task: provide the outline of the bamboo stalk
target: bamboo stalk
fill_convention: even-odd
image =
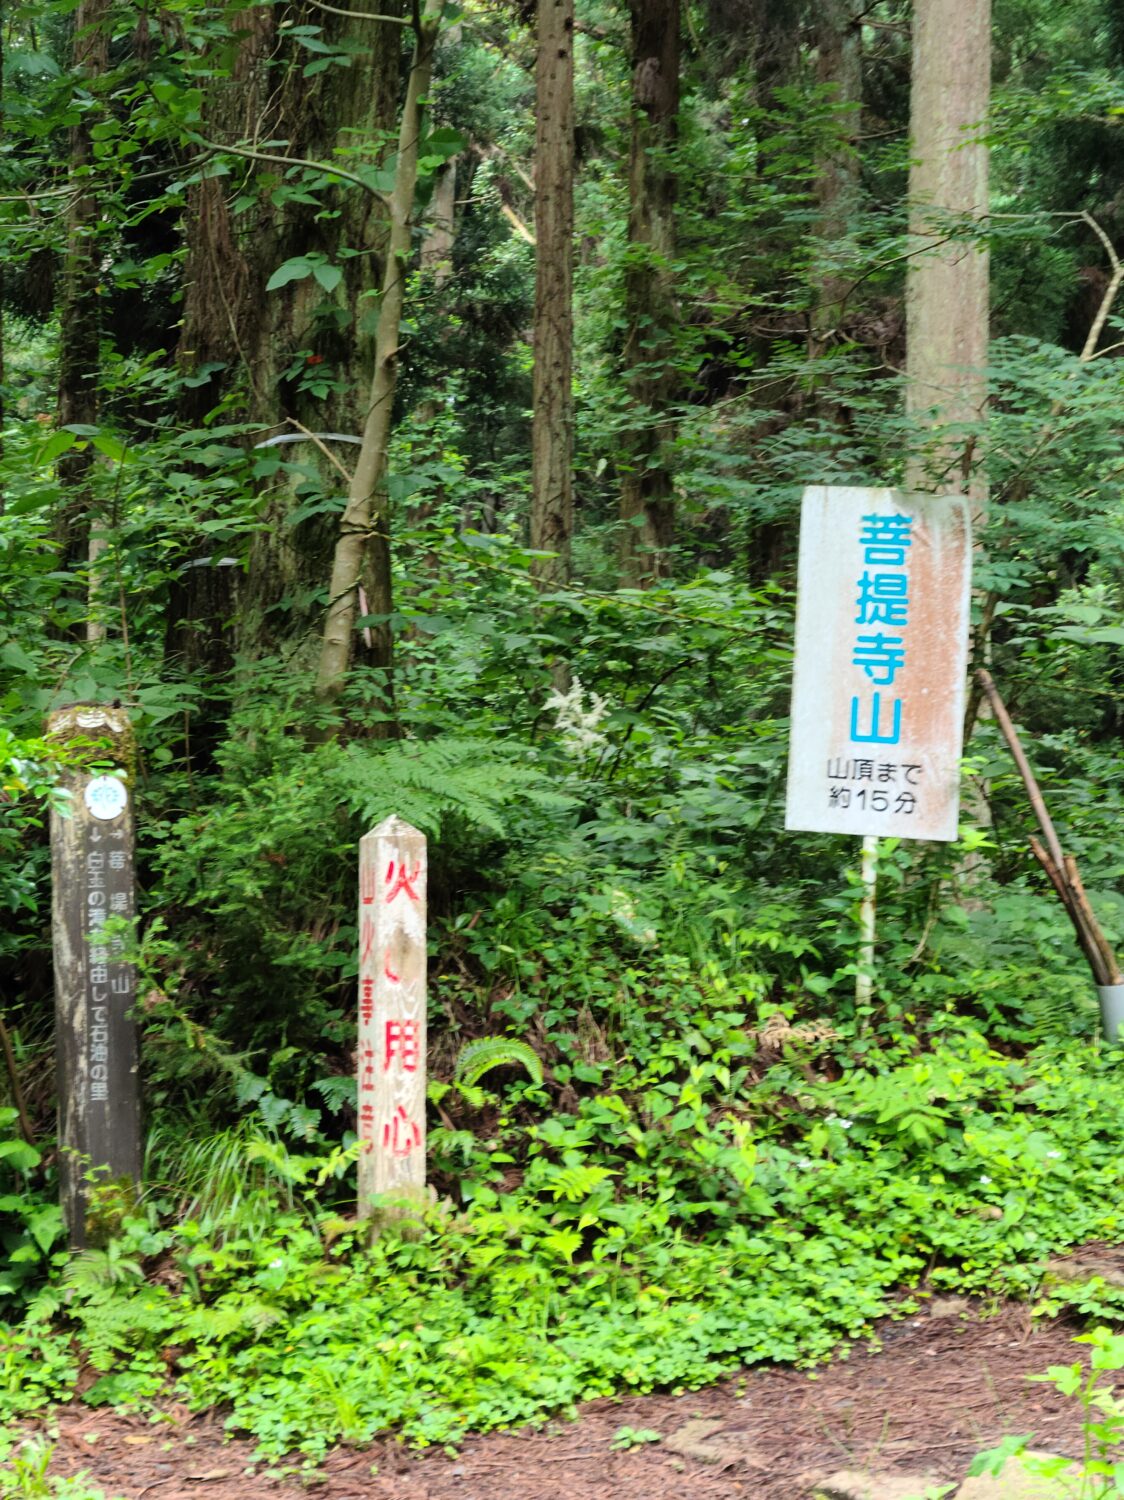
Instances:
[[[984,668],[978,668],[974,676],[987,697],[1022,779],[1037,820],[1046,840],[1046,848],[1033,834],[1029,840],[1031,851],[1047,875],[1072,924],[1079,944],[1098,987],[1103,989],[1124,983],[1118,961],[1096,918],[1084,888],[1075,858],[1064,853],[1035,777],[1010,717],[990,675]]]
[[[1070,897],[1065,885],[1064,876],[1046,851],[1036,836],[1030,835],[1029,842],[1032,852],[1043,868],[1051,882],[1062,904],[1069,910],[1070,906]]]
[[[1045,871],[1071,921],[1079,945],[1097,984],[1101,984],[1101,955],[1084,925],[1082,916],[1075,906],[1064,878],[1038,840],[1032,836],[1029,841],[1032,851]]]
[[[1029,799],[1045,838],[1048,850],[1059,872],[1063,870],[1065,857],[1033,772],[1024,752],[1004,703],[989,673],[981,666],[975,674],[989,701],[1027,791]]]
[[[1094,916],[1075,861],[1074,856],[1066,856],[1067,885],[1072,892],[1076,908],[1081,912],[1083,920],[1095,945],[1103,966],[1103,976],[1098,977],[1098,984],[1105,986],[1124,983],[1116,957]]]

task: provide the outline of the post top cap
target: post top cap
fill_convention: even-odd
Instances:
[[[391,838],[400,839],[412,837],[424,839],[424,834],[396,814],[391,814],[370,830],[364,837],[369,838]]]

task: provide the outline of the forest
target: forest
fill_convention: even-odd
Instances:
[[[1124,1278],[1051,1282],[1046,1262],[1075,1245],[1124,1245],[1124,1057],[1097,1004],[1124,940],[1124,384],[1124,9],[1114,0],[10,0],[3,6],[0,321],[0,1422],[15,1432],[59,1403],[134,1412],[211,1411],[270,1461],[314,1468],[333,1447],[395,1434],[408,1446],[458,1449],[469,1434],[543,1423],[593,1398],[700,1389],[756,1365],[812,1367],[943,1295],[1108,1325],[1124,1320]],[[785,829],[801,496],[812,485],[965,496],[972,515],[970,627],[943,644],[968,651],[955,840]],[[138,1179],[87,1176],[83,1231],[67,1230],[50,824],[67,825],[75,777],[118,767],[135,805],[135,911],[122,897],[110,931],[130,974],[141,1093]],[[428,845],[426,1191],[409,1223],[357,1215],[364,1155],[357,1077],[359,839],[395,815]],[[1074,929],[1024,784],[978,668],[1006,706],[1100,941]],[[121,711],[128,746],[52,734],[50,717],[77,703]]]

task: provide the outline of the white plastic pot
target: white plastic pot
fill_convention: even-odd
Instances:
[[[1124,1031],[1124,984],[1106,986],[1096,986],[1099,999],[1103,1034],[1108,1042],[1116,1042]]]

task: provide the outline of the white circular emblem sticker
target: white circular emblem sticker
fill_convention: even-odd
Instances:
[[[110,820],[115,818],[127,807],[128,795],[124,784],[118,777],[106,775],[93,778],[86,787],[84,796],[85,804],[92,815],[99,820]]]

